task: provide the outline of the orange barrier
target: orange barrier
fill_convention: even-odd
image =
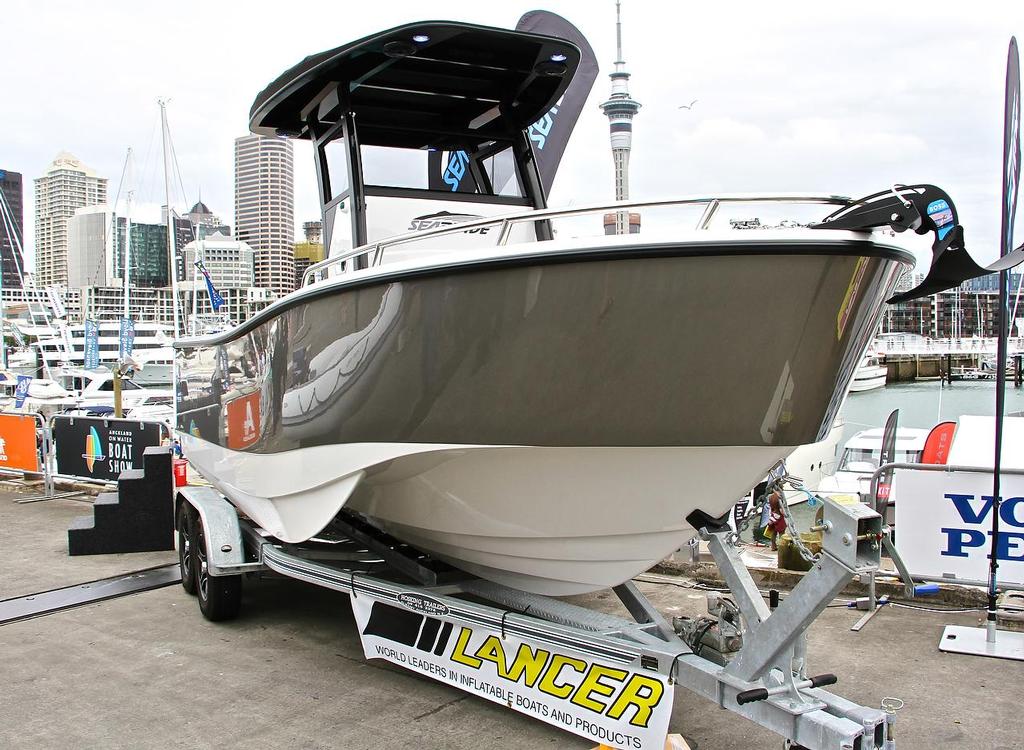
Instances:
[[[39,422],[34,415],[5,414],[0,414],[0,469],[37,473],[41,472],[37,437],[37,429]]]

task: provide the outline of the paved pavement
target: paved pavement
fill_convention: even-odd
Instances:
[[[522,749],[591,747],[590,743],[448,686],[364,657],[346,596],[291,581],[265,579],[246,584],[242,618],[224,625],[203,620],[194,599],[175,586],[0,627],[0,748],[234,748],[239,747],[376,749],[381,748]],[[977,616],[884,610],[858,635],[848,630],[860,613],[836,608],[827,610],[810,630],[809,655],[811,672],[835,672],[842,677],[834,692],[871,706],[888,694],[907,701],[898,725],[901,750],[947,747],[1007,749],[1024,747],[1020,706],[1024,664],[939,653],[936,646],[944,623],[975,624]],[[64,500],[16,506],[13,496],[0,495],[0,599],[159,564],[174,558],[172,553],[69,558],[66,554],[66,528],[72,517],[90,510],[86,503]],[[671,727],[709,750],[744,750],[782,747],[778,737],[685,691],[677,692]],[[640,587],[666,614],[695,613],[703,608],[703,595],[684,587],[643,583]],[[619,608],[613,596],[603,593],[574,599],[609,611]]]

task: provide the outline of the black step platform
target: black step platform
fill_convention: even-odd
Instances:
[[[98,496],[93,507],[93,515],[76,518],[68,529],[68,544],[69,556],[174,550],[172,453],[170,447],[152,447],[145,450],[143,458],[143,469],[124,470],[119,476],[117,492],[103,493]]]

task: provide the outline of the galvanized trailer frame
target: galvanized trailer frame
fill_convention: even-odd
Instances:
[[[745,627],[742,649],[723,666],[695,653],[631,581],[613,589],[635,621],[586,609],[555,599],[519,591],[465,575],[449,582],[428,561],[418,560],[393,539],[374,540],[372,532],[341,520],[338,527],[358,540],[356,553],[342,548],[325,561],[312,549],[279,543],[239,514],[219,493],[209,487],[181,487],[175,497],[176,509],[188,503],[202,524],[205,552],[201,575],[216,577],[268,571],[358,597],[367,597],[402,609],[401,595],[424,594],[448,607],[444,619],[456,624],[487,627],[534,643],[571,649],[602,660],[667,677],[669,684],[695,693],[782,736],[790,746],[820,750],[867,750],[894,747],[886,737],[886,712],[858,705],[819,687],[837,681],[833,674],[808,677],[805,661],[806,629],[843,587],[856,576],[877,569],[883,535],[881,516],[862,504],[841,504],[825,498],[823,552],[811,570],[774,611],[770,611],[730,539],[728,527],[701,530],[742,614]]]

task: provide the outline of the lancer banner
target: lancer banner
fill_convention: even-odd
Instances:
[[[161,445],[162,429],[158,423],[148,423],[135,420],[56,416],[53,420],[53,439],[55,446],[56,474],[100,481],[116,481],[123,469],[142,468],[144,449]]]
[[[443,602],[416,592],[399,594],[400,607],[376,601],[361,592],[350,599],[366,657],[384,659],[604,745],[635,750],[662,750],[665,744],[675,691],[660,674],[637,671],[622,665],[609,665],[574,650],[531,643],[486,627],[455,624],[443,618],[450,612]]]

